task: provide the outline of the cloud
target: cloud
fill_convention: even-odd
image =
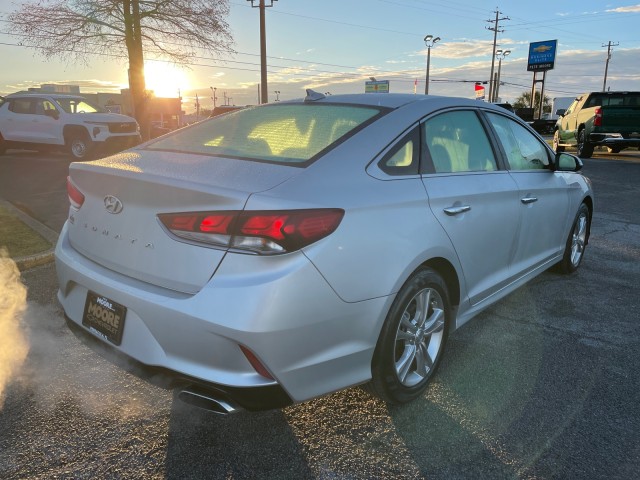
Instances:
[[[81,79],[79,80],[51,80],[31,81],[27,80],[16,83],[3,85],[3,88],[10,92],[27,90],[30,88],[37,88],[44,84],[65,85],[76,85],[80,87],[82,93],[88,93],[102,92],[109,93],[119,93],[121,89],[126,88],[128,86],[109,81],[105,81],[94,79]]]
[[[640,4],[636,5],[622,7],[619,7],[614,9],[610,9],[606,10],[606,12],[627,13],[639,13],[640,11]]]

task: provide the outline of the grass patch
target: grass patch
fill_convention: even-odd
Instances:
[[[6,248],[10,257],[15,258],[41,253],[51,248],[52,244],[0,205],[0,249]]]

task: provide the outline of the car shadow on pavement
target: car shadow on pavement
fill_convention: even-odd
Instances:
[[[167,479],[244,478],[302,479],[315,477],[309,468],[299,443],[281,410],[274,410],[266,412],[242,412],[224,416],[213,413],[185,404],[174,395],[170,416],[165,470]]]

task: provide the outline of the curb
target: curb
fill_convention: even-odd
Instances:
[[[55,248],[58,238],[58,233],[34,219],[7,201],[0,199],[0,204],[18,218],[29,227],[35,231],[52,244],[52,247],[46,251],[31,255],[21,257],[13,258],[19,270],[23,271],[31,268],[49,263],[53,261]]]

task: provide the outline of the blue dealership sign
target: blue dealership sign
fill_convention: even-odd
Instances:
[[[534,42],[530,44],[527,71],[546,71],[554,68],[557,46],[557,40],[547,40],[549,41]]]

